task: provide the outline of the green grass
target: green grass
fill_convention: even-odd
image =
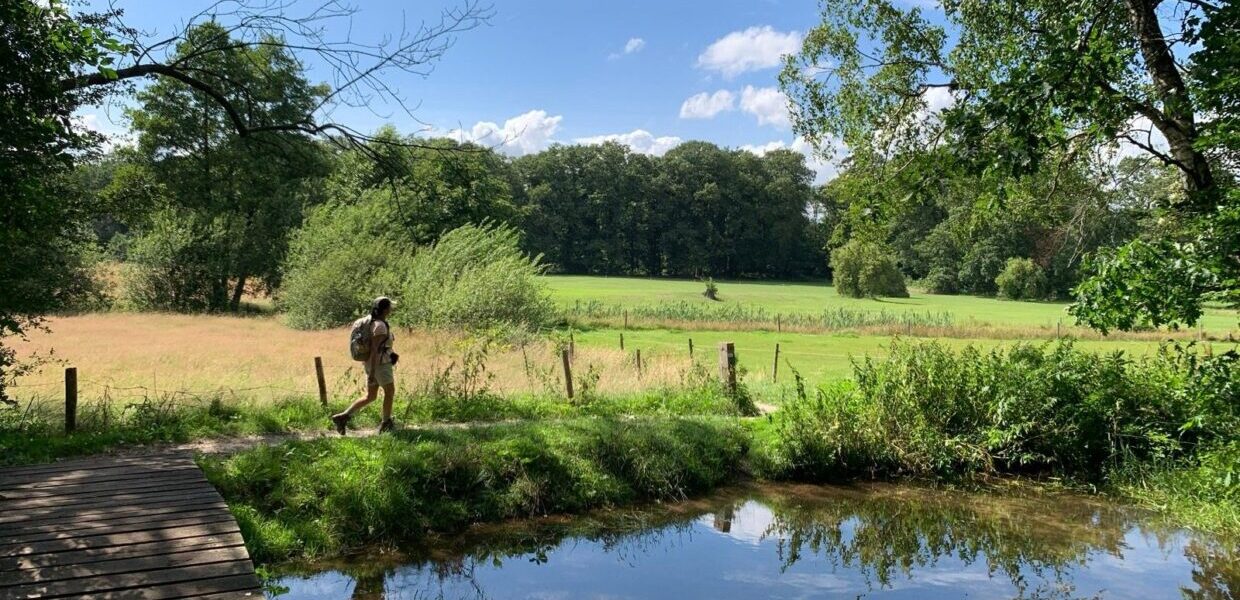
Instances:
[[[85,402],[79,407],[78,428],[73,434],[64,434],[60,402],[47,401],[29,404],[24,410],[0,410],[0,466],[40,463],[75,456],[95,454],[126,447],[261,434],[286,434],[329,429],[328,416],[343,409],[349,400],[339,399],[324,408],[317,399],[292,396],[272,402],[251,402],[241,398],[180,402],[171,397],[121,407],[105,402]],[[394,403],[394,415],[399,423],[413,426],[587,417],[644,416],[738,416],[746,412],[713,381],[705,379],[674,388],[647,390],[639,393],[616,395],[579,394],[572,402],[561,396],[543,395],[502,396],[486,393],[469,396],[398,396]],[[380,408],[377,402],[354,416],[354,427],[377,428]]]
[[[746,448],[746,438],[735,420],[688,418],[592,419],[501,424],[429,431],[406,431],[377,437],[292,442],[251,450],[225,458],[200,459],[209,480],[221,491],[238,520],[251,555],[259,561],[341,554],[367,545],[393,546],[417,540],[430,532],[456,532],[475,522],[574,512],[651,500],[676,500],[714,488],[736,475]]]
[[[1073,322],[1065,310],[1067,302],[1026,302],[962,295],[933,295],[910,288],[911,298],[857,299],[840,296],[832,286],[822,283],[751,282],[718,281],[720,299],[725,304],[741,304],[759,306],[776,313],[820,313],[824,310],[839,309],[898,312],[945,313],[952,315],[954,325],[985,324],[999,326],[1021,326],[1053,328],[1061,319],[1065,326]],[[556,303],[562,307],[572,307],[578,302],[584,304],[594,300],[601,303],[633,306],[677,302],[720,304],[703,297],[704,284],[700,281],[644,278],[581,276],[546,276],[545,280]],[[1236,311],[1209,308],[1203,321],[1206,331],[1224,334],[1237,329],[1238,319]]]
[[[853,334],[817,334],[779,333],[768,331],[698,331],[598,329],[574,332],[578,344],[618,347],[620,334],[624,333],[626,350],[642,349],[643,359],[650,363],[664,357],[688,358],[688,341],[691,337],[695,346],[695,360],[711,366],[717,364],[717,344],[722,341],[734,342],[740,367],[747,371],[745,381],[761,392],[769,388],[775,344],[780,344],[780,388],[786,388],[791,379],[790,366],[799,371],[812,385],[850,378],[853,358],[867,357],[885,357],[894,338],[883,336],[861,336]],[[1077,341],[1075,347],[1089,351],[1103,353],[1123,351],[1134,356],[1146,355],[1157,350],[1158,343],[1139,341]],[[1018,342],[1004,340],[943,338],[938,341],[949,347],[958,349],[970,345],[982,348],[1007,347]],[[1233,344],[1213,343],[1214,351],[1220,352],[1237,346]]]

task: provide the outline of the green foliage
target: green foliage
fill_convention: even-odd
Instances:
[[[550,320],[553,308],[539,275],[544,271],[538,257],[529,257],[519,249],[519,235],[512,227],[496,225],[464,226],[445,233],[436,243],[410,252],[408,244],[398,243],[399,227],[385,218],[391,205],[379,196],[354,205],[327,205],[316,211],[296,235],[286,268],[287,285],[281,290],[280,303],[287,313],[289,324],[300,328],[320,328],[341,325],[364,313],[369,301],[381,294],[395,297],[399,306],[390,321],[401,326],[482,330],[520,326],[537,328]]]
[[[325,185],[327,201],[342,204],[356,203],[361,199],[375,211],[374,218],[386,221],[383,225],[405,242],[420,245],[432,243],[447,231],[469,224],[492,223],[516,225],[520,216],[513,199],[513,173],[510,164],[490,149],[442,138],[426,139],[415,135],[401,136],[389,125],[377,132],[364,150],[352,149],[338,154],[332,172]]]
[[[955,294],[960,290],[960,285],[955,270],[944,267],[934,267],[927,275],[922,282],[928,292],[934,294]]]
[[[1193,325],[1201,318],[1204,302],[1217,301],[1240,308],[1240,264],[1235,261],[1235,249],[1240,247],[1240,190],[1231,190],[1226,202],[1213,214],[1198,218],[1185,228],[1192,237],[1180,242],[1165,240],[1135,240],[1113,252],[1100,252],[1091,263],[1093,274],[1076,288],[1077,300],[1068,310],[1079,320],[1104,332],[1111,329],[1128,330],[1145,327]]]
[[[220,273],[227,272],[226,257],[221,247],[227,245],[228,234],[224,225],[199,213],[169,208],[149,216],[143,234],[131,243],[128,253],[129,262],[123,273],[121,305],[138,310],[170,310],[188,312],[218,309],[227,305],[227,288],[219,283]]]
[[[705,288],[702,295],[711,300],[720,300],[718,293],[718,287],[712,278],[707,278],[705,281]]]
[[[745,151],[723,149],[705,142],[687,142],[658,157],[639,154],[620,144],[559,146],[514,160],[524,218],[521,224],[527,249],[545,256],[552,269],[566,273],[700,277],[706,274],[724,277],[802,277],[823,272],[819,246],[806,235],[814,228],[805,211],[812,197],[812,174],[799,153],[781,149],[759,157]]]
[[[1013,257],[1008,259],[1003,271],[995,278],[995,285],[999,294],[1003,297],[1018,300],[1038,300],[1046,297],[1046,278],[1042,268],[1030,259]]]
[[[4,389],[17,358],[3,339],[36,328],[45,314],[68,306],[88,291],[88,274],[81,253],[88,238],[85,226],[94,209],[70,182],[68,172],[78,158],[89,155],[100,136],[73,130],[71,116],[76,108],[94,97],[63,91],[61,83],[83,68],[107,67],[112,61],[110,54],[125,49],[106,26],[106,16],[88,13],[71,14],[69,5],[61,0],[44,2],[14,1],[0,5],[0,108],[0,234],[0,403],[9,400]]]
[[[336,554],[370,544],[392,545],[421,538],[430,532],[457,532],[471,523],[585,510],[646,500],[670,500],[710,489],[736,474],[747,443],[735,422],[700,419],[593,419],[513,424],[471,429],[410,431],[373,438],[293,442],[251,450],[225,458],[203,459],[202,465],[237,517],[252,555],[259,561]]]
[[[1100,273],[1077,288],[1079,318],[1099,328],[1127,328],[1149,324],[1192,324],[1199,315],[1201,302],[1221,299],[1237,306],[1237,201],[1231,180],[1240,150],[1235,116],[1240,90],[1236,70],[1240,11],[1231,3],[1187,2],[1173,19],[1160,12],[1158,1],[1134,0],[1126,3],[1023,0],[1008,2],[945,1],[942,18],[928,18],[925,9],[888,0],[821,2],[821,23],[805,34],[800,53],[787,58],[779,81],[792,103],[794,130],[827,152],[841,141],[850,149],[854,169],[877,182],[860,194],[874,199],[868,210],[852,212],[883,224],[902,223],[889,239],[903,251],[901,236],[924,193],[942,192],[942,179],[919,172],[928,163],[959,171],[975,181],[987,213],[1015,226],[983,253],[972,243],[949,252],[940,238],[932,245],[943,266],[962,260],[959,281],[962,291],[983,291],[998,273],[990,269],[1013,256],[1029,256],[1045,268],[1051,292],[1061,296],[1076,284],[1083,248],[1107,257],[1092,264]],[[1147,238],[1120,252],[1106,250],[1124,244],[1136,233],[1115,203],[1095,200],[1113,193],[1085,168],[1070,165],[1068,188],[1078,188],[1071,170],[1092,176],[1095,191],[1063,195],[1083,199],[1065,218],[1029,219],[1019,197],[1032,180],[1034,207],[1050,199],[1053,205],[1033,214],[1056,215],[1065,163],[1086,148],[1104,148],[1126,139],[1134,118],[1147,118],[1167,140],[1167,149],[1148,148],[1149,154],[1180,177],[1180,193],[1164,199],[1148,195],[1133,216],[1147,226]],[[955,230],[975,239],[980,220],[966,219]],[[911,274],[919,276],[923,265],[902,257]],[[1010,245],[1024,236],[1033,244]]]
[[[247,286],[277,287],[289,233],[301,222],[303,207],[316,201],[315,181],[327,170],[321,148],[306,134],[288,130],[263,131],[243,136],[237,133],[231,114],[210,95],[175,78],[162,78],[137,93],[138,106],[128,111],[138,138],[136,163],[150,174],[142,177],[118,177],[110,194],[126,199],[129,206],[141,206],[150,195],[151,181],[162,187],[159,201],[173,212],[157,211],[149,220],[138,217],[129,222],[137,233],[138,265],[156,270],[138,279],[159,281],[159,292],[139,294],[146,306],[172,310],[237,310]],[[205,84],[223,92],[249,127],[298,121],[324,97],[328,89],[306,81],[303,67],[288,48],[276,43],[237,45],[223,26],[210,22],[193,26],[178,45],[172,59],[197,74]],[[235,82],[251,84],[240,90]]]
[[[858,298],[865,297],[909,297],[903,276],[891,255],[889,249],[879,244],[857,240],[853,240],[831,252],[831,264],[834,284],[839,294]]]
[[[435,243],[418,251],[406,264],[398,266],[402,281],[401,296],[405,301],[392,320],[402,325],[441,328],[490,329],[500,327],[526,326],[536,328],[548,322],[552,313],[551,301],[539,276],[545,270],[539,257],[530,257],[519,249],[519,233],[507,226],[484,225],[460,227],[445,234]]]
[[[283,270],[283,282],[277,301],[290,326],[301,329],[315,329],[339,326],[365,314],[374,298],[380,295],[395,295],[400,285],[398,270],[409,262],[409,249],[400,243],[402,232],[393,215],[396,206],[380,195],[370,194],[352,203],[329,203],[312,210],[302,227],[291,236],[289,252]]]
[[[936,343],[914,344],[895,342],[887,358],[858,361],[854,367],[855,388],[841,387],[818,390],[812,398],[799,383],[799,396],[776,415],[766,466],[775,475],[817,479],[869,473],[946,476],[976,473],[1011,473],[1047,471],[1090,477],[1103,476],[1122,467],[1192,456],[1200,448],[1234,441],[1240,428],[1240,357],[1234,353],[1200,357],[1193,348],[1169,347],[1154,356],[1133,361],[1119,353],[1103,356],[1075,350],[1069,342],[983,352],[971,347],[955,353]]]

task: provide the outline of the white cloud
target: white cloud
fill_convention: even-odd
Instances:
[[[829,144],[834,155],[829,159],[825,159],[818,155],[810,143],[798,137],[790,144],[782,140],[778,140],[759,145],[743,145],[739,148],[759,156],[763,156],[769,152],[777,150],[786,149],[800,153],[806,157],[806,166],[815,172],[814,184],[822,184],[835,178],[839,171],[838,159],[846,155],[846,147],[839,141],[832,139]]]
[[[587,145],[600,144],[610,141],[618,142],[627,146],[634,152],[657,156],[661,156],[669,150],[680,144],[684,140],[675,136],[666,136],[656,137],[648,131],[642,129],[638,129],[628,133],[602,135],[574,139],[575,143]]]
[[[639,52],[643,49],[646,43],[644,39],[636,37],[629,39],[624,46],[622,52],[613,52],[608,56],[609,60],[614,60],[622,57],[622,56]]]
[[[113,121],[108,114],[85,110],[73,114],[71,122],[73,127],[91,131],[102,135],[101,149],[105,152],[110,152],[118,147],[134,143],[133,133],[126,127]]]
[[[719,90],[711,94],[704,92],[695,95],[685,100],[681,106],[679,116],[684,119],[711,119],[721,112],[733,110],[735,106],[735,95],[727,90]]]
[[[1119,139],[1113,149],[1109,149],[1107,158],[1114,163],[1118,163],[1122,159],[1131,157],[1148,158],[1152,156],[1143,146],[1151,147],[1160,152],[1164,153],[1168,151],[1169,145],[1165,137],[1157,128],[1153,127],[1152,122],[1146,117],[1139,116],[1131,119],[1125,128],[1120,133],[1132,139]]]
[[[755,27],[739,31],[731,32],[708,46],[698,57],[697,66],[704,69],[721,72],[725,78],[730,78],[745,72],[775,67],[780,64],[782,55],[797,53],[801,42],[801,34],[795,31],[781,33],[769,26]]]
[[[535,153],[545,149],[553,142],[552,138],[558,129],[563,117],[559,115],[551,116],[542,110],[533,110],[506,120],[502,127],[493,122],[479,121],[470,130],[455,129],[448,132],[447,136],[462,142],[473,142],[486,146],[496,147],[499,151],[516,156]]]
[[[780,128],[787,128],[790,124],[787,97],[775,87],[756,88],[752,86],[746,86],[741,93],[740,106],[742,110],[756,116],[760,125],[770,125]]]

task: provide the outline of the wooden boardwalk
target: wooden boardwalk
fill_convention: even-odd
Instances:
[[[237,526],[224,501],[187,454],[98,458],[0,470],[0,599],[84,597],[105,599],[260,598],[259,583]]]

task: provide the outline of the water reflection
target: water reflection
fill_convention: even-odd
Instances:
[[[1023,493],[999,496],[943,492],[888,485],[843,488],[807,486],[746,487],[727,491],[707,499],[640,511],[617,511],[573,519],[553,519],[486,527],[397,556],[360,556],[344,563],[292,566],[277,583],[288,590],[280,598],[431,598],[454,599],[515,598],[807,598],[833,597],[952,598],[1184,598],[1192,600],[1230,600],[1240,588],[1240,555],[1233,544],[1165,526],[1147,514],[1078,497]]]

